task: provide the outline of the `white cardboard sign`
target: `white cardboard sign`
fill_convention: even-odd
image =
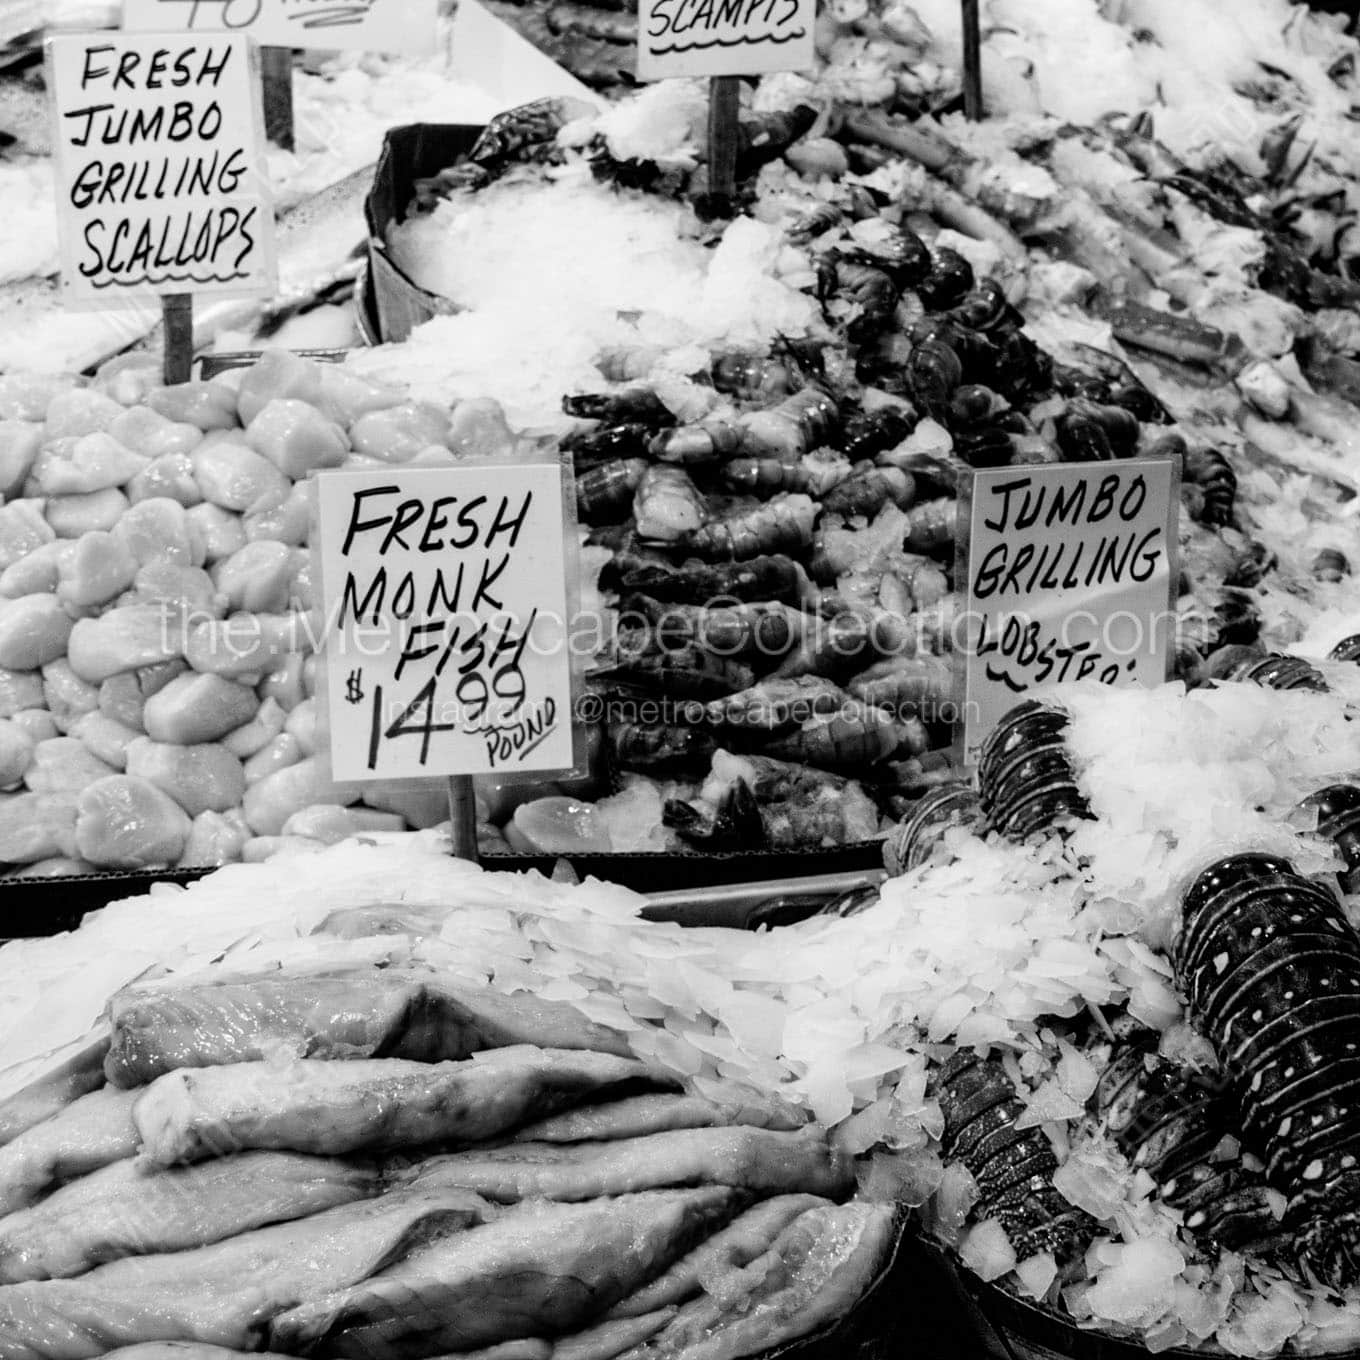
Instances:
[[[345,781],[480,774],[504,775],[566,769],[573,765],[572,666],[566,641],[568,609],[561,468],[557,463],[325,473],[316,477],[324,623],[325,682],[333,777]]]
[[[954,650],[962,672],[962,759],[974,765],[982,743],[1003,716],[1033,691],[1065,682],[1093,679],[1109,685],[1164,683],[1170,663],[1176,570],[1179,461],[1156,458],[1093,463],[1002,467],[975,471],[961,511],[957,579],[966,587]]]
[[[128,30],[236,31],[247,32],[262,45],[319,49],[358,49],[375,52],[429,53],[436,44],[437,0],[124,0],[123,27]]]
[[[750,75],[779,71],[810,69],[814,64],[813,34],[817,0],[639,0],[637,77],[642,80],[695,76]]]
[[[131,297],[182,293],[248,296],[273,294],[276,274],[273,212],[263,154],[259,78],[250,41],[242,36],[129,35],[102,32],[55,36],[47,42],[48,71],[55,112],[56,184],[64,301],[81,305],[120,305]]]

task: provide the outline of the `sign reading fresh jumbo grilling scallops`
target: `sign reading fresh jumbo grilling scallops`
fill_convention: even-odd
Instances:
[[[813,31],[816,13],[816,0],[639,0],[638,77],[646,81],[676,76],[744,75],[809,68],[814,64]]]
[[[1166,680],[1171,651],[1176,570],[1179,461],[1161,458],[975,470],[961,508],[957,579],[967,584],[954,652],[962,672],[962,759],[972,765],[984,740],[1003,715],[1032,691],[1064,682],[1093,679],[1105,684],[1158,684]]]
[[[58,211],[64,291],[68,301],[117,304],[136,294],[260,294],[273,292],[275,268],[273,218],[261,150],[258,83],[250,40],[240,36],[128,35],[107,33],[56,36],[47,43],[49,84],[55,104]]]
[[[572,664],[566,640],[567,596],[562,470],[554,464],[322,473],[317,477],[319,554],[323,588],[327,718],[334,776],[340,781],[560,770],[573,766]]]

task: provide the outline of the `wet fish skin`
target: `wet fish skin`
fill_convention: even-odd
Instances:
[[[658,1273],[749,1200],[743,1193],[724,1186],[678,1191],[655,1191],[581,1204],[525,1204],[508,1211],[488,1225],[413,1252],[396,1265],[354,1287],[314,1299],[274,1319],[267,1342],[281,1351],[373,1360],[417,1360],[520,1338],[556,1337],[576,1331]]]
[[[855,1187],[850,1161],[833,1150],[823,1135],[738,1127],[671,1131],[625,1140],[583,1144],[515,1143],[500,1148],[468,1150],[430,1159],[416,1168],[410,1183],[459,1186],[498,1202],[511,1203],[532,1198],[571,1202],[674,1186],[725,1185],[767,1195],[804,1191],[830,1198],[844,1197]]]
[[[270,1224],[295,1220],[378,1194],[384,1185],[376,1167],[291,1153],[249,1152],[236,1157],[180,1169],[147,1168],[138,1160],[116,1162],[62,1187],[36,1205],[0,1219],[0,1284],[73,1277],[121,1257],[184,1250],[206,1245]]]
[[[637,1137],[669,1130],[740,1124],[789,1131],[802,1127],[805,1121],[795,1112],[774,1102],[759,1104],[748,1098],[719,1103],[697,1096],[664,1093],[642,1095],[568,1111],[528,1125],[517,1133],[516,1141],[567,1143]]]
[[[459,1191],[411,1190],[346,1205],[295,1222],[263,1228],[194,1250],[121,1259],[74,1279],[22,1283],[0,1288],[0,1354],[7,1360],[96,1360],[108,1351],[144,1342],[191,1341],[248,1352],[260,1349],[269,1319],[307,1299],[350,1287],[435,1239],[487,1221],[497,1212],[478,1197]]]
[[[616,1032],[590,1022],[569,1006],[438,981],[437,977],[376,968],[366,973],[305,977],[273,976],[247,981],[130,989],[115,996],[111,1004],[113,1036],[105,1067],[109,1082],[122,1088],[146,1084],[170,1071],[262,1060],[284,1053],[314,1059],[400,1058],[427,1063],[463,1059],[478,1051],[529,1043],[629,1055],[625,1039]]]
[[[768,1251],[785,1229],[807,1210],[828,1205],[828,1201],[813,1195],[794,1194],[777,1196],[754,1205],[677,1262],[662,1275],[624,1299],[607,1314],[606,1318],[630,1318],[651,1314],[657,1310],[683,1303],[703,1290],[703,1281],[712,1278],[717,1270],[734,1271],[745,1267]]]
[[[108,1032],[102,1031],[93,1036],[76,1051],[12,1095],[0,1102],[0,1146],[7,1144],[20,1134],[57,1113],[78,1098],[102,1086],[104,1082],[103,1064],[110,1042]]]
[[[116,1161],[135,1156],[139,1137],[132,1118],[136,1094],[102,1087],[76,1099],[55,1114],[26,1130],[0,1149],[0,1216],[26,1207],[57,1183],[87,1174]]]
[[[670,1324],[639,1345],[622,1353],[616,1360],[738,1360],[812,1334],[840,1319],[862,1296],[890,1259],[897,1228],[897,1215],[892,1206],[859,1201],[810,1209],[792,1222],[765,1253],[682,1307]]]
[[[168,1073],[134,1096],[133,1116],[145,1160],[166,1167],[251,1148],[300,1151],[320,1155],[342,1155],[366,1149],[390,1149],[442,1142],[475,1142],[502,1135],[535,1115],[610,1094],[640,1082],[660,1083],[645,1065],[635,1060],[585,1051],[544,1049],[526,1045],[489,1051],[462,1062],[425,1064],[396,1059],[364,1059],[348,1062],[243,1063]]]
[[[256,1061],[281,1054],[310,1059],[404,1058],[420,1062],[468,1056],[462,1051],[441,1052],[441,1015],[423,989],[373,970],[372,977],[269,978],[240,983],[212,983],[152,989],[132,989],[115,995],[111,1003],[113,1038],[104,1069],[111,1084],[126,1088],[145,1085],[170,1071]],[[457,1049],[459,1035],[453,1034],[449,1047]]]

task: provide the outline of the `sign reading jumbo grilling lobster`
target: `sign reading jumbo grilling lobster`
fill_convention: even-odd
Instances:
[[[1159,684],[1167,678],[1173,632],[1176,567],[1179,462],[1165,457],[1092,463],[993,468],[975,471],[964,492],[956,578],[966,586],[955,640],[962,693],[962,757],[970,765],[986,737],[1020,696],[1055,684],[1092,679],[1105,684]]]

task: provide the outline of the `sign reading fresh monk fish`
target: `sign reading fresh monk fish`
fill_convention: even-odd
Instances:
[[[325,604],[324,691],[333,771],[338,780],[361,780],[560,771],[574,766],[573,667],[566,640],[568,575],[562,468],[556,462],[488,467],[461,466],[326,472],[318,476],[318,552]]]
[[[810,68],[814,64],[813,33],[816,14],[816,0],[639,0],[638,78],[646,81],[672,77],[739,75]]]

